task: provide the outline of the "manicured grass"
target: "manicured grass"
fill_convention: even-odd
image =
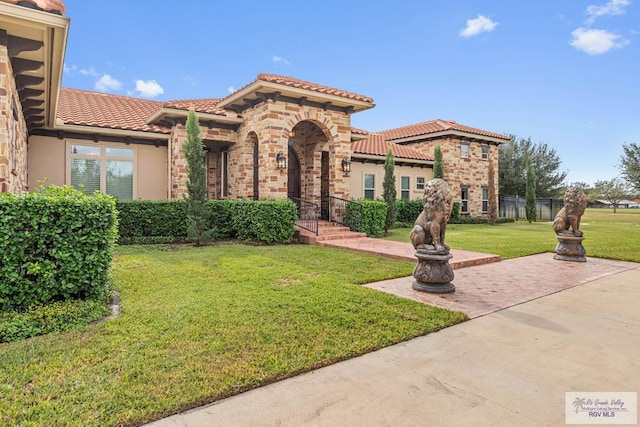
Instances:
[[[258,247],[234,244],[201,247],[177,246],[119,247],[113,271],[113,281],[121,296],[121,315],[116,319],[75,330],[0,345],[0,425],[75,426],[95,426],[136,425],[265,384],[425,334],[465,320],[466,315],[428,306],[358,286],[366,282],[410,275],[414,265],[410,263],[332,249],[298,245],[271,247]]]
[[[530,223],[523,221],[492,226],[451,224],[447,226],[446,242],[451,248],[496,254],[505,259],[553,251],[557,242],[549,221]],[[582,218],[581,228],[585,236],[583,244],[587,251],[587,256],[602,258],[640,262],[640,209],[620,209],[614,214],[610,209],[587,209]],[[387,238],[391,240],[409,242],[410,228],[393,229]]]

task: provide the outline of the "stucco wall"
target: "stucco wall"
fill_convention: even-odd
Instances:
[[[108,146],[129,148],[134,150],[134,199],[163,200],[167,199],[167,147],[137,144],[95,143],[91,141],[74,139],[60,139],[53,137],[33,136],[29,139],[28,154],[29,176],[29,188],[34,191],[40,182],[47,184],[62,185],[69,185],[67,147],[71,144]]]
[[[364,198],[364,177],[365,173],[375,175],[375,187],[374,198],[381,199],[383,195],[384,165],[380,164],[358,162],[357,158],[353,158],[351,163],[350,184],[350,193],[352,198],[357,199]],[[396,165],[394,169],[396,180],[397,199],[401,199],[401,177],[405,176],[410,178],[410,195],[409,199],[418,199],[423,196],[424,190],[416,188],[417,178],[421,177],[428,181],[433,178],[433,170],[430,166],[426,166],[421,167],[417,166],[400,166]]]
[[[22,112],[11,64],[6,46],[0,44],[0,192],[7,192],[18,193],[27,191],[27,128]]]

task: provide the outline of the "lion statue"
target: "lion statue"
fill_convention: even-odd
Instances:
[[[437,178],[429,181],[425,186],[423,201],[423,210],[417,218],[410,235],[411,242],[416,250],[423,250],[448,251],[449,247],[444,242],[446,227],[453,206],[452,201],[452,195],[449,190],[447,182],[442,179]]]
[[[565,193],[563,200],[564,202],[564,206],[557,214],[553,223],[553,228],[556,234],[569,235],[571,234],[576,237],[582,237],[583,233],[580,229],[580,223],[582,215],[584,214],[587,203],[587,198],[583,190],[577,187],[570,187]],[[568,231],[571,226],[572,231]]]

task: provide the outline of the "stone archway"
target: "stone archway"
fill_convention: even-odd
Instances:
[[[289,168],[288,187],[300,186],[300,198],[309,201],[320,204],[323,198],[328,198],[330,176],[328,159],[330,147],[330,135],[328,130],[323,124],[310,120],[300,120],[292,129],[289,141]],[[299,166],[296,177],[294,169]],[[289,195],[293,189],[289,188]],[[323,166],[323,158],[326,165]]]

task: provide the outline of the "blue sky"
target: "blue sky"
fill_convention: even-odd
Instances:
[[[558,153],[569,182],[609,179],[619,176],[618,164],[623,143],[640,142],[640,0],[500,0],[359,1],[327,0],[320,2],[287,1],[234,1],[196,0],[181,2],[158,0],[114,0],[108,1],[65,0],[71,22],[62,86],[161,100],[222,97],[254,80],[259,72],[281,74],[374,97],[376,108],[353,115],[352,125],[372,132],[440,118],[495,132],[513,134],[546,143]]]

